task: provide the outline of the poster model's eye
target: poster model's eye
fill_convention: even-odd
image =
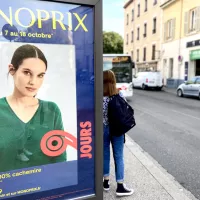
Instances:
[[[44,74],[42,74],[38,75],[39,78],[43,78],[44,76]]]
[[[23,73],[28,76],[30,76],[32,74],[28,71],[24,71]]]

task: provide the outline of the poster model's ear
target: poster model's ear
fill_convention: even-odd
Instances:
[[[15,69],[13,65],[11,64],[9,64],[8,69],[8,74],[12,75],[13,76],[15,72]]]

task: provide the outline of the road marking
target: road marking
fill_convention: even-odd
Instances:
[[[200,118],[194,116],[181,112],[175,110],[171,110],[174,112],[179,114],[184,115],[188,117],[191,117],[192,118],[200,121]]]

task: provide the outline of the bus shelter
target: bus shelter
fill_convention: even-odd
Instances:
[[[102,0],[96,0],[19,0],[8,0],[1,3],[0,8],[0,199],[24,200],[77,199],[103,199],[102,184],[103,141],[102,130],[102,98],[103,94],[102,81]],[[21,107],[13,107],[10,99],[14,97],[16,101],[25,100],[27,105],[23,107],[23,111],[19,115]],[[33,105],[35,111],[26,121],[23,114],[31,110]],[[37,101],[37,105],[30,104]]]

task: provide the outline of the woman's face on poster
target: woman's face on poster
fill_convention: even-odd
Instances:
[[[14,86],[17,91],[21,93],[23,96],[32,97],[36,95],[43,82],[45,73],[46,71],[46,66],[44,62],[38,58],[26,58],[28,59],[24,59],[22,63],[17,70],[12,70],[14,69],[12,65],[9,65],[9,69],[10,73],[13,77],[14,81]]]

